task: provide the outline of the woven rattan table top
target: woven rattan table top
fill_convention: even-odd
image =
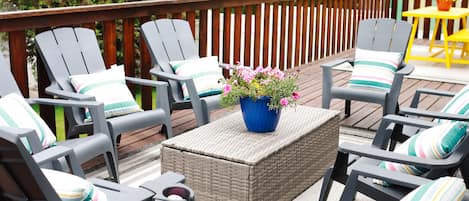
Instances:
[[[279,150],[304,136],[339,114],[339,111],[328,110],[303,106],[298,106],[295,108],[290,108],[283,110],[280,119],[279,124],[275,132],[269,133],[259,134],[248,132],[243,121],[241,112],[237,112],[205,125],[170,139],[163,142],[163,146],[169,147],[181,150],[213,157],[251,165],[255,164],[271,154]]]

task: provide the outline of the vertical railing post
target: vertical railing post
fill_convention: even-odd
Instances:
[[[133,18],[123,19],[123,35],[122,33],[123,41],[123,50],[124,62],[125,72],[126,76],[133,77],[135,76],[135,60],[134,39],[134,20]],[[135,85],[130,84],[129,87],[133,94],[135,95]],[[151,104],[150,107],[151,109]]]
[[[150,73],[150,69],[152,68],[150,56],[150,54],[148,51],[146,44],[142,35],[141,34],[138,40],[140,45],[139,44],[140,52],[140,61],[141,77],[144,79],[151,79],[152,77]],[[143,108],[147,109],[152,108],[154,103],[153,98],[153,90],[155,89],[148,87],[142,87],[141,91],[142,99],[142,104]],[[143,17],[139,18],[140,25],[151,20],[151,18],[149,17]]]
[[[207,34],[208,26],[208,11],[204,9],[205,10],[200,10],[200,15],[199,24],[200,22],[199,31],[199,55],[202,57],[206,57],[207,55]]]
[[[117,38],[116,31],[116,25],[115,20],[111,20],[109,21],[105,21],[104,24],[103,36],[104,50],[104,59],[106,67],[107,68],[109,68],[112,64],[116,64],[117,60],[117,55],[116,42]]]
[[[8,32],[9,43],[10,57],[11,72],[12,72],[21,91],[24,97],[29,97],[28,77],[27,70],[27,65],[26,42],[26,35],[24,30],[20,31]]]

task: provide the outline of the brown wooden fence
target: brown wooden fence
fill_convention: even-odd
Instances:
[[[362,19],[384,17],[395,17],[397,0],[298,0],[294,1],[272,0],[157,0],[125,3],[27,11],[0,13],[0,32],[8,32],[11,67],[18,83],[25,96],[29,96],[27,69],[26,40],[26,32],[31,30],[37,33],[57,26],[81,26],[94,29],[102,25],[103,55],[107,66],[117,62],[117,53],[122,52],[127,76],[133,76],[137,71],[142,78],[150,78],[151,61],[141,36],[135,33],[141,23],[158,18],[179,18],[188,20],[198,43],[200,56],[217,55],[222,62],[229,63],[240,61],[245,65],[254,66],[271,66],[286,69],[312,62],[354,47],[357,23]],[[37,61],[39,97],[49,97],[43,92],[49,83],[42,61]],[[41,115],[51,126],[55,124],[53,108],[40,107]],[[142,92],[142,105],[146,110],[152,106],[151,90],[144,88]],[[117,39],[121,39],[122,43],[116,43]]]

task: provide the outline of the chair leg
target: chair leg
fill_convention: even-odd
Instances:
[[[118,166],[117,155],[116,157],[113,150],[108,150],[104,155],[105,161],[109,176],[111,177],[114,182],[119,183],[119,175]]]
[[[345,117],[349,117],[351,113],[351,100],[345,100]]]
[[[173,137],[173,133],[172,128],[170,121],[166,122],[165,122],[162,127],[165,129],[165,135],[167,139],[169,139]]]
[[[355,197],[356,193],[356,189],[358,181],[358,175],[357,173],[352,171],[346,182],[344,190],[341,196],[340,201],[353,201]]]
[[[335,162],[333,167],[327,170],[324,176],[323,181],[321,188],[320,196],[319,201],[326,201],[328,197],[332,184],[334,180],[338,181],[344,184],[347,178],[347,171],[349,155],[346,153],[338,152]]]
[[[332,172],[333,168],[329,168],[324,175],[323,182],[321,188],[320,194],[319,201],[326,201],[330,192],[331,187],[333,182],[332,177]]]

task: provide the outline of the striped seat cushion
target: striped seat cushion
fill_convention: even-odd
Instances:
[[[411,137],[393,151],[394,152],[411,156],[430,159],[443,159],[449,156],[458,143],[461,141],[466,134],[467,124],[466,122],[449,122],[425,130]],[[414,175],[420,175],[428,171],[427,169],[421,167],[384,161],[378,165],[382,168],[392,171],[396,171]],[[384,184],[384,183],[375,179],[375,183]]]
[[[104,107],[105,117],[108,118],[127,114],[137,112],[143,111],[137,103],[125,82],[125,74],[123,65],[117,66],[113,65],[112,68],[101,72],[90,74],[76,75],[70,76],[70,81],[77,93],[83,94],[95,97],[96,101],[104,103]],[[85,117],[85,122],[91,121],[91,116],[89,110],[86,108]]]
[[[46,169],[41,169],[43,173],[51,185],[59,196],[63,201],[107,201],[107,196],[93,185],[93,184],[82,178],[74,175],[58,171]]]
[[[42,148],[47,148],[47,147],[55,145],[56,141],[56,137],[45,122],[41,118],[30,106],[23,97],[14,93],[12,93],[5,96],[0,99],[0,126],[12,127],[19,128],[27,128],[35,130],[36,133],[42,145]],[[30,145],[26,138],[21,138],[22,141],[28,151],[32,153]]]
[[[454,114],[469,115],[469,85],[467,85],[457,93],[447,104],[440,112]],[[450,120],[438,119],[433,120],[438,124],[447,122]]]
[[[203,58],[190,60],[172,61],[170,63],[176,75],[188,77],[193,78],[194,84],[198,94],[201,97],[213,95],[222,93],[223,84],[220,80],[224,79],[222,72],[222,70],[219,66],[218,60],[216,56],[206,57]],[[190,99],[188,90],[185,83],[182,83],[182,89],[183,95],[186,100]]]
[[[384,90],[389,91],[393,82],[394,75],[401,61],[401,53],[392,52],[376,51],[365,50],[357,48],[355,52],[355,58],[353,72],[348,84],[349,84],[349,87],[356,87],[372,89]]]
[[[466,187],[463,180],[459,178],[451,177],[443,177],[428,183],[419,187],[411,192],[401,199],[401,201],[459,201],[463,200],[464,195],[466,191]]]

